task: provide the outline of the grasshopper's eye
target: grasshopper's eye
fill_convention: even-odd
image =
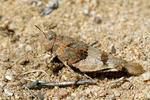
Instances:
[[[56,33],[52,31],[49,31],[46,36],[47,39],[50,40],[56,39]]]

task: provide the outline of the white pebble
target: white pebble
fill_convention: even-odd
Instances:
[[[33,48],[29,45],[26,46],[26,51],[31,51],[32,49]]]
[[[99,89],[99,87],[97,86],[93,86],[92,91],[98,91]]]
[[[9,29],[14,30],[16,29],[16,25],[11,23],[9,26]]]
[[[71,16],[71,19],[75,19],[75,16]]]
[[[42,6],[42,2],[41,1],[37,1],[37,5],[38,7]]]
[[[95,92],[94,93],[94,94],[97,98],[98,94]]]
[[[14,78],[14,74],[11,72],[6,72],[5,78],[8,80],[13,80]]]
[[[81,97],[80,100],[87,100],[83,97]]]
[[[22,0],[25,2],[29,2],[31,0]]]
[[[21,37],[20,40],[23,44],[24,43],[26,39],[23,37]]]
[[[134,43],[139,43],[140,42],[140,38],[135,38],[134,41]]]
[[[7,89],[4,89],[4,93],[9,96],[12,96],[14,94]]]
[[[86,5],[83,11],[83,12],[85,15],[89,15],[89,7],[87,6]]]
[[[84,11],[84,14],[88,15],[89,14],[89,10],[88,9],[84,9],[83,13]]]
[[[72,97],[76,97],[77,96],[76,93],[72,93],[71,95]]]
[[[145,42],[149,41],[148,40],[147,38],[144,38],[140,41]]]
[[[50,55],[49,54],[45,54],[43,58],[46,59],[50,57]]]
[[[95,11],[91,11],[90,13],[93,17],[96,13]]]
[[[86,90],[87,95],[88,94],[92,91],[88,88]]]
[[[108,100],[116,100],[115,95],[113,93],[111,96],[110,94],[110,99]]]
[[[145,83],[146,82],[150,80],[150,72],[145,72],[147,73],[142,74],[142,79]]]
[[[24,44],[20,43],[19,46],[19,48],[23,48]]]
[[[62,74],[61,79],[67,80],[67,78],[64,74],[63,76]]]
[[[52,100],[59,100],[59,98],[57,97],[53,97]]]

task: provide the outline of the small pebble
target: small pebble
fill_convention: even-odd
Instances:
[[[109,100],[116,100],[116,98],[114,94],[113,94],[109,96]]]
[[[101,97],[105,97],[108,93],[105,91],[100,91],[99,96]]]
[[[84,2],[84,0],[76,0],[76,4],[79,5],[83,4]]]
[[[119,91],[118,90],[114,90],[113,92],[116,97],[119,97],[121,95]]]
[[[102,22],[102,21],[100,17],[95,17],[95,21],[97,24],[101,24]]]
[[[20,37],[19,39],[21,43],[23,43],[27,40],[23,37]]]
[[[85,97],[81,97],[80,100],[86,100]]]
[[[61,90],[58,94],[58,98],[62,99],[63,98],[67,96],[68,95],[68,91],[66,90]]]
[[[20,43],[19,44],[19,48],[23,48],[24,46],[24,44]]]
[[[26,51],[31,51],[32,49],[33,48],[29,45],[26,46]]]
[[[93,17],[96,13],[95,11],[91,11],[90,13]]]
[[[3,70],[0,72],[4,72],[4,70],[10,69],[12,66],[8,63],[4,63],[6,64],[1,64],[0,66],[0,70]]]
[[[44,96],[39,92],[35,92],[34,95],[40,100],[44,100]]]
[[[111,53],[116,53],[116,49],[113,45],[111,48]]]
[[[142,100],[142,96],[143,97],[141,94],[137,94],[134,96],[134,100]],[[149,99],[148,98],[148,100],[149,100]]]
[[[7,89],[4,89],[4,93],[8,96],[12,96],[14,94]]]
[[[29,61],[29,60],[25,58],[22,58],[18,63],[21,65],[25,65],[30,62]]]
[[[29,2],[31,0],[22,0],[25,2]]]
[[[5,62],[9,61],[9,57],[5,56],[7,55],[1,54],[3,55],[0,55],[1,56],[0,59],[1,61]]]
[[[58,8],[58,0],[54,0],[54,2],[50,4],[47,8],[45,8],[43,12],[40,13],[40,16],[50,14],[53,10]]]
[[[34,60],[34,63],[32,64],[32,68],[37,68],[40,64],[41,63],[37,60]]]
[[[66,75],[62,75],[61,78],[63,80],[67,80],[67,79]]]
[[[57,97],[54,97],[50,100],[61,100]]]
[[[142,74],[142,79],[145,83],[146,82],[150,80],[150,72],[146,72]]]
[[[150,98],[150,87],[146,87],[146,88],[142,90],[142,91],[146,98],[149,98]],[[147,100],[149,99],[145,99]]]
[[[121,87],[126,90],[130,89],[132,86],[133,85],[129,82],[125,82],[124,85],[123,83]]]
[[[88,9],[84,9],[84,11],[83,11],[85,15],[89,15],[89,10]]]
[[[72,93],[71,95],[72,97],[76,97],[78,95],[76,93]]]
[[[14,30],[17,29],[16,25],[12,23],[10,25],[9,23],[9,28],[10,30]]]
[[[83,12],[85,15],[89,15],[90,11],[89,12],[89,7],[87,6],[86,5],[83,11]]]
[[[13,42],[15,42],[19,40],[19,35],[14,35],[11,39],[10,41]]]
[[[86,94],[90,94],[91,91],[88,87],[86,90]]]
[[[98,94],[95,92],[94,93],[94,94],[97,98]]]
[[[90,90],[95,91],[99,91],[100,89],[100,87],[96,86],[92,86],[94,87]]]
[[[51,55],[47,54],[45,54],[43,58],[46,59],[51,57]]]
[[[136,44],[140,43],[140,38],[135,38],[134,41],[135,45]]]
[[[143,55],[139,57],[141,58],[140,59],[144,61],[148,60],[147,59],[147,56]]]
[[[7,80],[13,80],[14,78],[14,73],[12,72],[7,71],[5,77]]]
[[[39,7],[42,6],[42,2],[41,1],[37,1],[37,4],[35,4]]]
[[[33,75],[36,75],[34,76],[38,78],[42,73],[43,72],[37,72]]]

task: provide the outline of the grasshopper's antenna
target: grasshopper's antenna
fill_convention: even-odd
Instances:
[[[46,38],[47,38],[46,34],[36,25],[34,26],[38,29],[40,30],[38,31],[41,31],[45,37]]]

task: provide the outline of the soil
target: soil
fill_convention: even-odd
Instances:
[[[58,0],[59,4],[58,8],[54,8],[52,12],[48,14],[44,15],[40,15],[48,5],[53,3],[53,1],[43,0],[0,0],[0,100],[34,100],[38,99],[43,100],[57,100],[61,99],[68,100],[85,100],[89,99],[94,100],[142,100],[146,100],[150,99],[150,77],[149,73],[150,69],[150,14],[150,0],[78,0]],[[97,81],[97,85],[88,85],[88,84],[76,86],[59,87],[57,86],[49,88],[33,89],[28,89],[24,87],[24,85],[31,82],[30,79],[44,81],[49,82],[53,81],[54,82],[67,81],[81,79],[86,79],[86,77],[79,73],[74,74],[66,67],[59,62],[48,63],[51,57],[51,53],[46,50],[45,46],[46,40],[44,36],[35,26],[36,25],[45,32],[52,30],[59,35],[64,35],[81,40],[88,44],[98,41],[98,42],[94,47],[110,53],[115,56],[124,59],[128,61],[133,61],[143,66],[144,69],[148,75],[131,76],[127,77],[126,76],[122,76],[116,78],[112,77],[110,73],[108,77],[102,74],[98,75],[98,77],[93,75],[92,78]],[[126,77],[125,80],[127,81],[122,80],[121,81],[122,77]]]

